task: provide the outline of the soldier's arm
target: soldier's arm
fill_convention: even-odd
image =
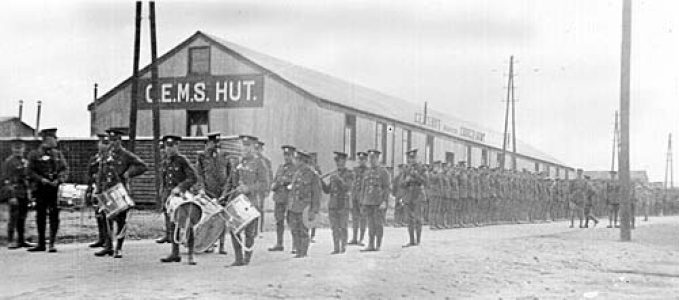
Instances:
[[[142,160],[139,156],[129,151],[126,151],[127,161],[128,159],[128,164],[126,172],[127,173],[126,178],[133,178],[138,176],[146,172],[148,168],[146,164]]]
[[[56,157],[57,155],[58,157],[57,174],[58,182],[62,183],[66,181],[69,174],[69,169],[67,163],[61,151],[57,151]]]
[[[313,174],[312,175],[311,202],[310,212],[312,212],[316,215],[318,213],[320,209],[321,187],[321,181],[320,179],[317,175]]]

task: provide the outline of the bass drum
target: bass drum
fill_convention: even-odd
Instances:
[[[198,204],[201,208],[202,212],[200,221],[194,228],[194,249],[198,252],[203,252],[213,245],[226,231],[226,224],[227,216],[223,207],[218,204],[216,200],[211,199],[204,195],[199,195],[194,198],[194,203]]]

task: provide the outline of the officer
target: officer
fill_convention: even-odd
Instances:
[[[174,233],[175,225],[170,221],[170,217],[167,211],[167,199],[172,194],[183,194],[197,182],[196,171],[185,156],[180,153],[179,146],[182,137],[174,135],[164,135],[163,142],[165,146],[165,152],[166,158],[162,172],[163,186],[161,196],[165,209],[165,221],[169,228],[167,230],[171,233]],[[179,246],[178,241],[175,241],[170,233],[170,242],[172,243],[171,254],[167,257],[159,259],[162,263],[181,262],[181,257],[179,253]],[[192,238],[190,234],[188,243],[192,244]],[[189,264],[193,263],[190,259]]]
[[[240,139],[246,151],[239,166],[237,167],[238,177],[238,185],[236,189],[238,194],[245,195],[260,212],[262,217],[264,213],[259,200],[265,193],[263,190],[268,190],[269,186],[267,169],[264,161],[257,156],[256,149],[259,140],[255,137],[241,134]],[[241,245],[242,239],[241,233],[235,234],[231,232],[232,243],[235,254],[235,260],[231,266],[241,266],[249,264],[252,258],[254,242],[258,232],[258,228],[259,220],[255,220],[246,226],[242,231],[245,237],[243,245]]]
[[[385,214],[388,203],[387,203],[390,192],[390,176],[386,169],[380,165],[379,159],[381,152],[375,149],[367,150],[369,158],[369,167],[365,172],[363,178],[363,193],[361,197],[361,210],[368,225],[369,242],[367,247],[361,250],[362,252],[379,251],[382,243]]]
[[[56,149],[57,145],[56,128],[44,129],[39,133],[42,139],[42,143],[37,149],[30,152],[28,156],[28,169],[29,175],[35,184],[35,188],[33,194],[36,198],[36,219],[38,234],[38,245],[27,250],[31,252],[45,251],[45,231],[47,214],[49,215],[50,229],[50,235],[49,252],[56,252],[55,243],[57,235],[59,223],[59,209],[57,205],[57,200],[58,186],[65,181],[67,175],[68,167],[65,159],[60,151]]]
[[[97,176],[98,178],[95,188],[95,193],[101,193],[120,183],[129,191],[130,180],[144,173],[148,169],[143,161],[136,155],[124,148],[121,143],[122,136],[127,135],[128,128],[110,128],[105,132],[109,135],[110,145],[105,155]],[[117,230],[115,236],[117,237],[115,251],[113,249],[111,232],[106,236],[104,249],[95,253],[95,256],[100,256],[113,255],[114,258],[122,258],[122,248],[126,232],[126,221],[128,210],[116,214],[113,218],[107,219],[107,225],[109,230],[113,230],[113,224],[117,224]]]
[[[407,187],[407,191],[403,199],[406,210],[406,214],[408,219],[408,223],[409,243],[402,247],[418,246],[421,240],[422,222],[421,205],[424,200],[423,189],[426,180],[423,167],[417,162],[417,149],[412,149],[406,152],[407,164],[404,181]]]
[[[259,205],[262,212],[264,211],[264,199],[269,196],[269,191],[268,187],[270,187],[273,180],[273,173],[272,164],[269,158],[265,157],[263,153],[263,148],[265,144],[262,140],[258,139],[257,138],[255,146],[255,154],[258,159],[260,159],[266,170],[266,186],[267,188],[260,190],[258,197]],[[264,215],[263,213],[261,218],[260,216],[260,231],[264,231]]]
[[[311,157],[309,153],[298,149],[295,156],[295,172],[292,180],[288,210],[288,221],[293,238],[293,248],[296,249],[295,258],[302,258],[307,256],[310,241],[309,236],[309,228],[305,225],[304,214],[305,210],[308,210],[308,221],[313,222],[317,217],[320,208],[321,186],[320,179],[313,167],[310,163]]]
[[[97,185],[99,171],[104,162],[104,158],[108,150],[110,143],[108,134],[102,133],[97,134],[98,140],[97,148],[98,150],[90,159],[88,163],[88,193],[89,204],[95,206],[95,217],[97,222],[98,234],[98,240],[94,243],[89,245],[90,248],[96,248],[103,247],[106,243],[108,232],[107,227],[108,229],[105,212],[98,207],[98,202],[95,196],[95,188]]]
[[[15,249],[32,246],[25,241],[25,221],[27,216],[29,203],[29,186],[28,161],[25,157],[25,144],[21,139],[17,138],[10,141],[12,154],[3,163],[1,168],[0,183],[2,183],[3,194],[3,198],[8,201],[10,215],[8,227],[8,237],[9,249]],[[16,243],[13,238],[16,231],[17,237]]]
[[[271,187],[271,191],[273,192],[274,209],[274,213],[276,224],[276,245],[268,249],[270,251],[284,251],[284,239],[285,221],[287,217],[287,210],[290,188],[295,170],[295,166],[293,161],[296,148],[293,146],[285,145],[281,147],[283,154],[283,159],[284,161],[278,168]]]
[[[366,228],[366,220],[361,213],[361,197],[363,194],[363,185],[364,183],[363,178],[367,168],[367,153],[363,152],[358,152],[356,155],[358,159],[358,166],[353,168],[354,180],[352,190],[352,209],[351,213],[353,233],[353,238],[347,245],[355,245],[364,246],[363,241]],[[359,236],[359,227],[360,229],[360,238],[356,238]]]
[[[333,254],[345,253],[348,240],[348,217],[351,206],[351,196],[350,194],[354,179],[353,172],[346,167],[347,154],[342,152],[334,152],[335,156],[336,170],[328,174],[328,183],[322,180],[322,184],[323,192],[330,195],[328,206],[329,219],[331,227],[333,239]]]
[[[212,132],[207,134],[204,151],[198,153],[197,161],[195,165],[200,189],[200,191],[206,194],[211,198],[218,198],[223,194],[227,179],[227,172],[228,158],[221,152],[220,145],[221,132]],[[219,254],[227,254],[224,248],[224,234],[219,239]],[[215,249],[211,247],[205,252],[211,252]]]

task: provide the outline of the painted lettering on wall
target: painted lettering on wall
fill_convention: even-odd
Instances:
[[[196,109],[229,108],[262,107],[264,99],[263,75],[230,75],[224,76],[165,78],[159,79],[159,101],[161,109]],[[152,83],[150,79],[140,79],[138,109],[152,109],[153,100]]]

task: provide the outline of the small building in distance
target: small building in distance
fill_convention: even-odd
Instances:
[[[25,123],[15,116],[0,116],[0,137],[33,137],[35,134],[35,129]]]

